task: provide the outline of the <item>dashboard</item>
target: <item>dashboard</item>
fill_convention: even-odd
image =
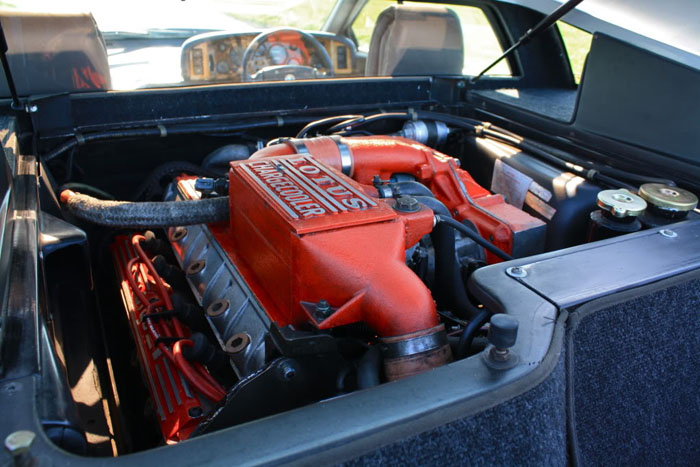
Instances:
[[[181,53],[181,61],[182,75],[185,82],[236,82],[247,81],[246,77],[254,76],[256,72],[273,67],[308,67],[322,71],[318,77],[333,76],[347,77],[364,75],[364,61],[358,60],[355,44],[347,38],[328,33],[298,31],[291,29],[275,30],[256,40],[262,31],[237,33],[223,32],[208,33],[194,36],[183,43]],[[328,55],[324,60],[324,54],[314,42],[322,47]],[[248,62],[244,71],[244,58]],[[246,49],[251,48],[246,57]],[[328,67],[328,57],[332,66]]]

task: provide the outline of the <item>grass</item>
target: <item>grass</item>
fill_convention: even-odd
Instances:
[[[567,24],[560,21],[557,24],[568,54],[572,70],[576,84],[580,82],[586,57],[591,47],[592,35],[589,33]]]

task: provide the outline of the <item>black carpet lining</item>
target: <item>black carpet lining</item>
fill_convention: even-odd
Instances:
[[[347,466],[374,465],[402,466],[409,465],[479,465],[498,466],[527,465],[565,465],[567,461],[566,442],[565,387],[565,353],[563,350],[554,369],[544,381],[531,390],[497,406],[470,417],[466,417],[386,446],[343,464]]]
[[[526,88],[524,89],[506,89],[473,91],[476,95],[504,103],[564,122],[569,122],[573,120],[576,106],[577,93],[577,89]]]
[[[694,272],[594,301],[584,305],[569,315],[566,340],[553,371],[539,384],[529,390],[487,410],[403,439],[356,458],[343,465],[505,465],[700,465],[700,273]]]
[[[652,291],[644,295],[598,309],[572,313],[569,334],[574,350],[569,366],[573,408],[573,443],[577,450],[576,456],[582,465],[700,465],[700,281],[695,273],[693,280]]]

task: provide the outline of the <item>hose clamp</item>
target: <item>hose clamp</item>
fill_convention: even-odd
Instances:
[[[292,138],[285,141],[283,141],[291,145],[295,150],[297,154],[310,154],[310,153],[305,143],[302,139],[296,139]]]
[[[400,336],[382,339],[384,359],[398,358],[430,351],[447,345],[447,338],[443,324],[427,330],[432,332],[414,337]]]
[[[341,172],[350,177],[351,177],[353,173],[353,159],[352,154],[348,146],[341,141],[341,137],[338,135],[334,135],[330,137],[336,144],[338,148],[340,156],[341,164]]]

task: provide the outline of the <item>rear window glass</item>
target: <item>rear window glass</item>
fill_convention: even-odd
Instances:
[[[463,74],[470,75],[475,75],[487,66],[503,52],[494,28],[484,11],[478,7],[455,5],[449,5],[449,8],[457,14],[460,20],[464,41],[464,53]],[[370,40],[378,17],[382,11],[396,3],[395,1],[385,0],[369,0],[353,23],[352,29],[358,44],[358,49],[365,52],[369,50]],[[508,63],[505,59],[499,63],[486,74],[490,76],[513,76]],[[414,2],[403,2],[408,5]]]
[[[563,22],[559,21],[557,25],[565,46],[575,82],[579,85],[581,78],[586,58],[591,46],[592,38],[592,34]]]

